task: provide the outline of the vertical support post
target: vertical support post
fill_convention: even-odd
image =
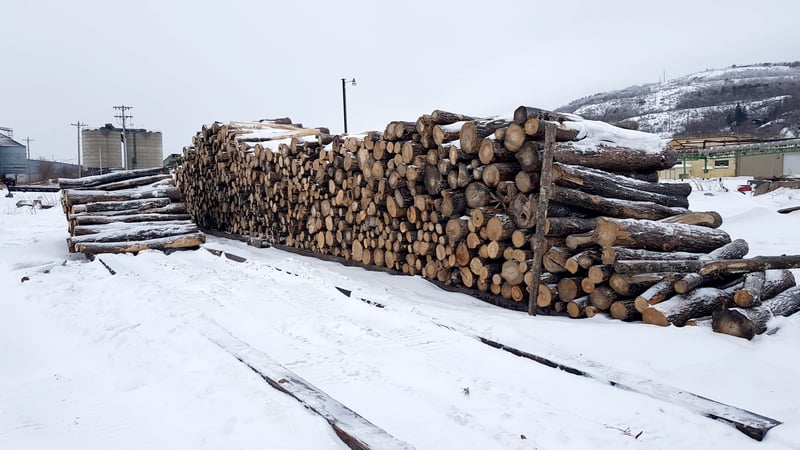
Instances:
[[[539,198],[536,214],[536,230],[531,242],[531,248],[533,252],[533,260],[530,271],[532,278],[530,289],[528,311],[529,315],[536,315],[538,291],[543,258],[546,248],[545,229],[549,199],[551,193],[552,177],[552,168],[556,130],[556,123],[544,120],[545,134],[545,146],[542,161]]]
[[[341,79],[342,83],[342,87],[343,107],[344,128],[344,132],[346,135],[348,131],[347,126],[347,118],[346,95],[346,80],[347,79],[343,78]]]

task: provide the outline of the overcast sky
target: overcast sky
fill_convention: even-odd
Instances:
[[[334,133],[343,131],[341,78],[356,78],[357,86],[347,88],[348,131],[382,130],[389,120],[412,120],[437,108],[474,115],[510,114],[520,104],[552,109],[589,94],[659,81],[665,72],[668,79],[707,69],[754,63],[800,60],[800,2],[789,0],[556,1],[520,0],[468,1],[369,1],[143,0],[123,2],[111,0],[6,0],[0,8],[0,126],[13,128],[17,141],[30,136],[32,158],[45,157],[73,163],[77,160],[77,133],[70,123],[80,120],[95,128],[114,121],[113,105],[131,105],[134,126],[163,132],[164,154],[179,153],[205,122],[288,117],[307,126],[328,126]]]

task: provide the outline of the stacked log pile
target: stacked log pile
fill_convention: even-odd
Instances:
[[[62,191],[62,206],[67,217],[70,236],[67,241],[70,252],[78,252],[90,255],[101,253],[133,253],[148,249],[164,250],[186,248],[195,248],[205,241],[205,236],[192,221],[185,204],[172,176],[159,168],[115,172],[75,179],[58,179]]]
[[[521,106],[509,117],[480,118],[436,110],[413,121],[391,121],[383,131],[349,136],[329,136],[327,129],[305,128],[288,120],[220,123],[204,126],[184,153],[184,164],[178,171],[178,185],[186,196],[188,210],[202,227],[266,239],[308,251],[394,270],[494,295],[511,302],[527,303],[533,294],[530,312],[586,317],[602,312],[624,320],[639,320],[664,325],[683,325],[731,303],[741,286],[740,274],[778,267],[759,265],[713,267],[714,263],[739,261],[747,254],[747,245],[719,229],[721,218],[716,212],[688,212],[688,183],[657,183],[657,171],[673,166],[678,158],[654,136],[570,115]],[[766,298],[753,281],[749,282],[755,297]],[[783,261],[779,268],[796,267]]]

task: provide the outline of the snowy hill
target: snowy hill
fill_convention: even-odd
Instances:
[[[576,100],[557,110],[576,113],[587,118],[608,121],[634,120],[639,122],[641,130],[660,134],[665,137],[675,135],[694,135],[728,133],[791,137],[797,136],[800,116],[800,62],[786,63],[767,63],[708,70],[657,83],[629,87],[621,90],[596,94]]]

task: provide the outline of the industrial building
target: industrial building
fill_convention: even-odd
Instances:
[[[763,178],[777,178],[800,174],[800,139],[760,139],[752,137],[730,136],[716,136],[714,137],[680,138],[671,140],[668,145],[678,153],[679,163],[672,168],[659,172],[660,178],[666,179],[711,178],[745,176]]]
[[[82,131],[82,163],[88,172],[101,172],[108,169],[133,169],[161,167],[163,163],[163,149],[161,132],[155,132],[142,129],[125,129],[125,139],[127,143],[127,164],[123,164],[123,150],[122,141],[123,129],[115,127],[111,124],[107,124],[103,127],[95,129],[87,129]]]

